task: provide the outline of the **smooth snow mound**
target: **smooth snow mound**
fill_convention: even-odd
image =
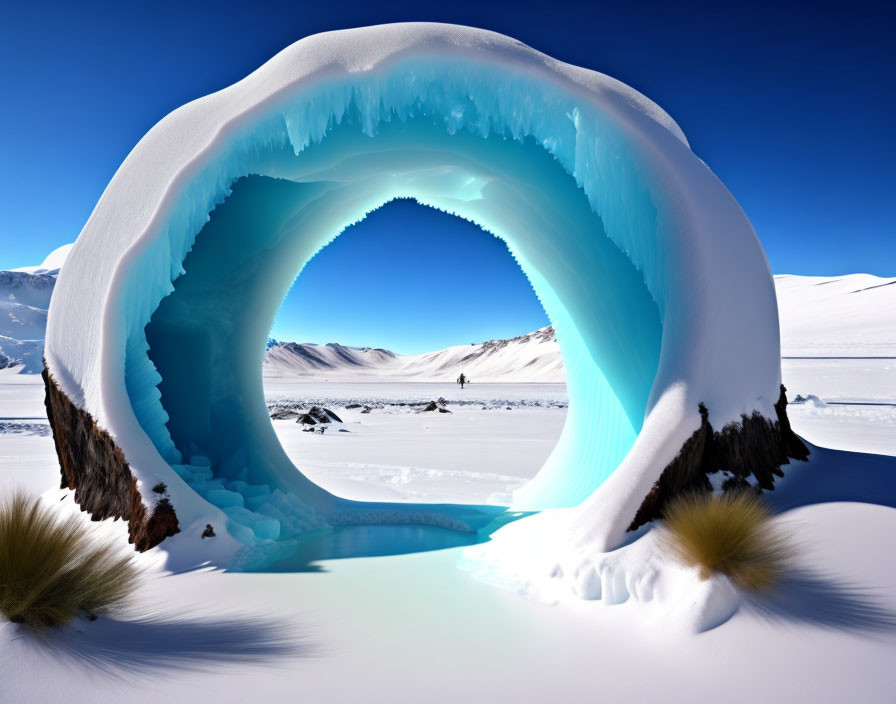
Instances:
[[[14,269],[13,271],[35,274],[44,273],[58,273],[63,266],[75,243],[70,243],[61,246],[51,252],[39,266],[31,266]]]
[[[896,277],[884,278],[866,274],[851,274],[837,277],[818,277],[787,275],[775,276],[782,340],[782,356],[838,356],[853,357],[896,356]]]

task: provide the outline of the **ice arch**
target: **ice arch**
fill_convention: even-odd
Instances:
[[[775,422],[780,380],[777,316],[772,280],[761,246],[733,197],[692,152],[677,125],[648,99],[606,76],[559,63],[499,34],[446,25],[402,24],[316,35],[291,46],[243,81],[172,112],[141,140],[109,185],[69,257],[51,306],[46,357],[48,392],[57,443],[67,482],[79,486],[83,506],[99,515],[128,515],[138,546],[148,547],[176,530],[222,517],[171,469],[207,456],[216,477],[281,492],[278,530],[266,525],[253,538],[355,522],[422,522],[475,531],[493,512],[469,507],[360,504],[337,499],[304,478],[280,449],[265,413],[260,372],[263,342],[277,307],[301,266],[343,228],[395,197],[408,197],[472,220],[508,243],[555,325],[567,368],[571,412],[561,441],[544,469],[516,498],[517,508],[580,506],[592,540],[608,547],[617,544],[648,492],[701,423],[699,403],[707,407],[717,428],[755,416]],[[66,441],[64,425],[84,411],[98,440]],[[115,455],[92,476],[76,476],[78,453]],[[231,534],[252,543],[253,514],[228,511]],[[166,498],[158,502],[149,489],[161,480],[167,485]]]

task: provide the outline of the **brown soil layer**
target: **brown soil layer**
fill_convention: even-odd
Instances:
[[[90,414],[74,405],[57,384],[44,363],[42,375],[46,389],[45,404],[61,468],[61,487],[75,490],[75,501],[96,520],[120,518],[128,521],[130,541],[138,551],[143,552],[157,545],[167,537],[179,533],[178,518],[168,498],[160,498],[149,514],[139,491],[124,454],[107,432],[99,427]]]
[[[785,388],[782,384],[779,399],[775,406],[777,419],[772,421],[755,412],[752,416],[743,415],[741,422],[727,425],[717,432],[712,429],[707,408],[700,403],[701,426],[685,443],[676,458],[667,466],[642,503],[628,529],[632,531],[649,522],[662,517],[665,506],[678,495],[691,492],[708,492],[713,490],[708,475],[720,471],[726,471],[732,474],[723,484],[725,491],[749,488],[748,477],[754,476],[758,487],[764,490],[774,490],[775,477],[784,477],[781,466],[790,463],[791,459],[808,460],[809,450],[799,437],[792,431],[786,411],[787,401]]]

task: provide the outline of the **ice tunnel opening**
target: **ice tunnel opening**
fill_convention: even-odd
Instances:
[[[274,428],[287,454],[305,475],[329,491],[344,498],[510,504],[510,494],[536,474],[557,444],[566,418],[566,379],[548,318],[530,283],[503,241],[470,222],[407,199],[395,199],[344,231],[306,263],[277,314],[263,365],[264,386]],[[456,381],[464,373],[464,388]]]
[[[161,455],[200,496],[228,513],[231,532],[245,542],[293,537],[325,526],[373,523],[424,524],[475,532],[496,515],[460,505],[427,505],[355,502],[338,498],[309,480],[284,452],[269,420],[261,374],[265,343],[275,315],[291,284],[311,257],[347,227],[395,198],[410,198],[471,221],[504,240],[530,282],[554,326],[567,373],[569,409],[562,435],[541,471],[514,498],[513,510],[578,505],[611,473],[627,453],[639,431],[658,364],[662,329],[661,314],[642,273],[606,233],[605,224],[576,180],[546,146],[532,138],[449,130],[438,116],[426,115],[379,123],[374,138],[364,130],[363,120],[347,115],[318,141],[296,150],[287,139],[257,138],[252,164],[233,176],[224,197],[218,199],[181,262],[171,261],[172,285],[128,348],[125,384],[138,421]]]

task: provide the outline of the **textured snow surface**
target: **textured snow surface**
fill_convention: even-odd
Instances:
[[[514,492],[534,477],[550,454],[561,433],[566,419],[567,395],[563,384],[476,384],[461,390],[454,384],[385,382],[347,383],[269,382],[266,387],[271,405],[295,404],[324,406],[335,410],[344,423],[330,426],[323,435],[305,432],[294,419],[274,420],[274,427],[286,452],[318,484],[340,496],[362,500],[422,500],[508,505]],[[420,412],[421,404],[443,397],[448,414]]]
[[[755,411],[771,416],[780,381],[779,344],[774,288],[764,255],[748,221],[725,187],[691,151],[675,123],[648,99],[605,75],[559,63],[507,37],[475,29],[435,24],[401,24],[329,33],[298,41],[239,83],[176,110],[145,135],[118,170],[68,257],[49,316],[47,360],[61,387],[118,440],[142,486],[165,480],[179,516],[188,524],[219,514],[170,469],[190,453],[209,455],[220,478],[268,485],[299,496],[308,514],[395,521],[396,510],[338,503],[293,468],[269,426],[257,371],[273,314],[304,262],[348,225],[393,198],[408,197],[466,218],[505,240],[539,296],[558,334],[569,384],[569,414],[562,438],[540,474],[514,496],[517,508],[575,505],[590,496],[581,517],[583,536],[603,549],[618,545],[642,497],[699,422],[697,403],[706,403],[717,426]]]

